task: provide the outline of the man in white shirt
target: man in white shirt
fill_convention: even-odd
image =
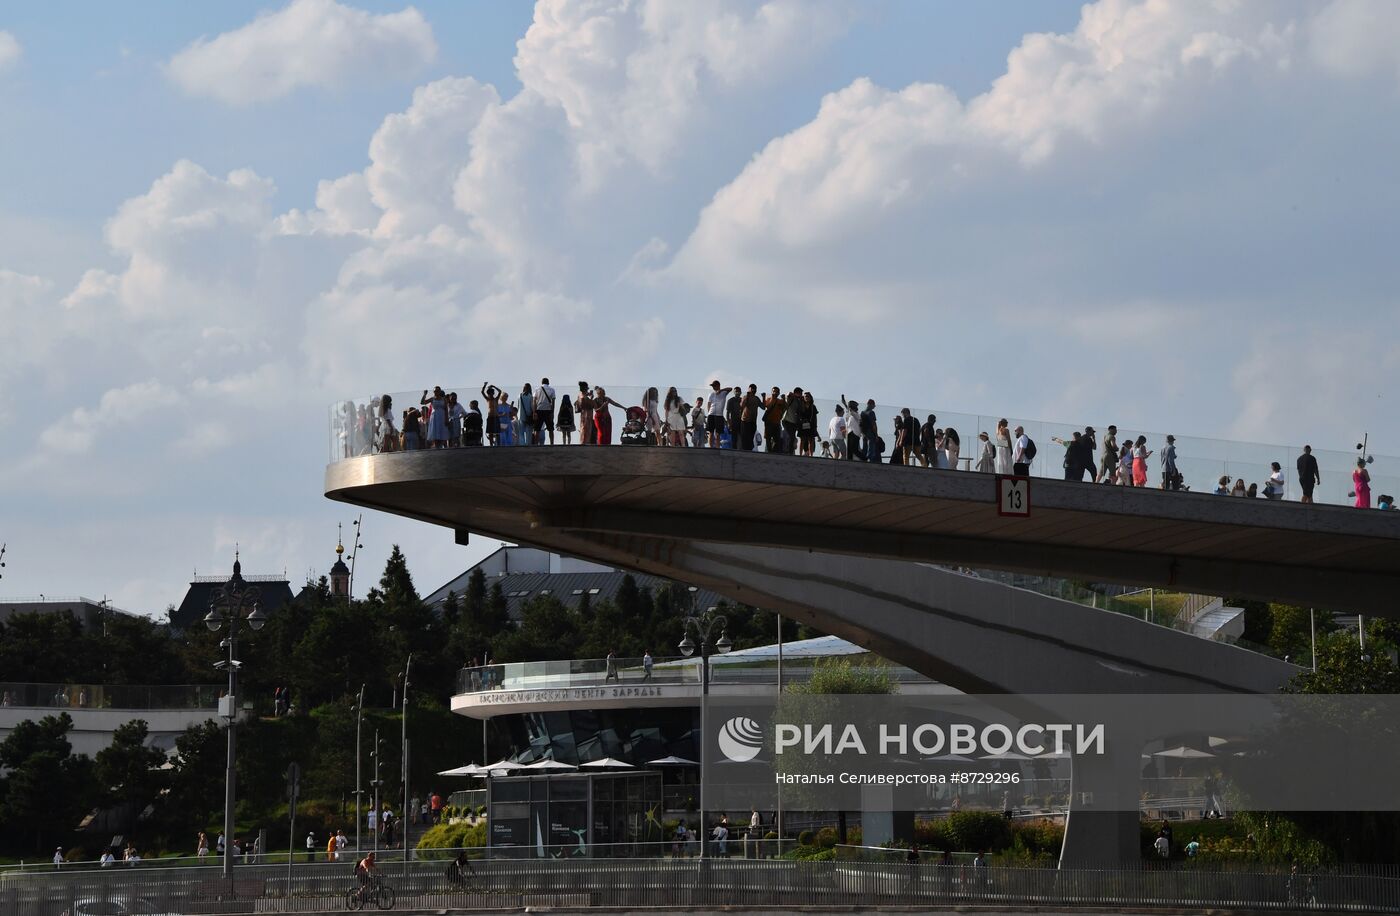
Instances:
[[[831,447],[832,457],[836,459],[845,459],[848,426],[843,406],[839,404],[835,407],[835,413],[828,425],[828,438]]]
[[[1013,473],[1017,476],[1028,476],[1030,472],[1030,467],[1035,454],[1027,454],[1030,444],[1030,439],[1025,433],[1023,427],[1019,425],[1015,429],[1015,446],[1013,464]]]
[[[52,862],[57,867],[61,867],[65,861],[62,847],[57,847]]]
[[[549,445],[554,445],[554,407],[557,402],[555,389],[549,384],[549,380],[546,376],[541,382],[536,394],[536,424],[537,436],[541,439],[535,444],[543,444],[542,440],[546,429],[548,430]]]
[[[725,427],[725,414],[729,393],[734,389],[730,387],[721,387],[719,380],[713,380],[711,384],[712,392],[707,400],[706,416],[706,428],[708,436],[708,447],[719,449],[721,434]]]
[[[336,844],[336,848],[335,857],[337,861],[341,860],[344,856],[345,851],[348,847],[348,839],[342,828],[337,833],[335,840]]]
[[[367,813],[367,828],[372,833],[377,830],[378,824],[378,813],[372,806]]]

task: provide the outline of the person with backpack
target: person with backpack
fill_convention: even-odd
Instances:
[[[1013,464],[1013,474],[1017,476],[1029,476],[1030,469],[1037,452],[1035,442],[1026,435],[1022,426],[1018,425],[1015,429],[1015,458]]]

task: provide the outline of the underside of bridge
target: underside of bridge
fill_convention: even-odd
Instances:
[[[1351,607],[1378,612],[1380,590],[1397,585],[1400,531],[1382,514],[1036,480],[1030,519],[998,517],[992,476],[721,451],[615,447],[453,449],[352,459],[327,468],[326,493],[332,498],[450,527],[461,541],[476,533],[684,581],[809,623],[968,693],[1015,695],[1269,693],[1277,690],[1297,669],[1277,659],[932,565],[975,566]],[[1072,808],[1063,858],[1076,863],[1135,860],[1139,841],[1135,807],[1139,744],[1115,766],[1074,764],[1076,794],[1092,779],[1101,810]],[[1133,798],[1132,812],[1111,799]]]

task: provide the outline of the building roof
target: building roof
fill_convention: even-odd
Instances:
[[[171,616],[171,626],[177,629],[186,629],[192,626],[198,626],[210,609],[210,603],[215,591],[228,582],[227,577],[204,576],[192,579],[181,603]],[[259,588],[259,606],[264,615],[273,613],[292,601],[294,597],[286,576],[266,575],[243,576],[245,581]]]

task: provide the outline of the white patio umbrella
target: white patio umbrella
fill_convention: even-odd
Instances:
[[[436,775],[450,777],[475,776],[480,776],[485,775],[485,768],[473,763],[442,771],[438,771]]]
[[[953,763],[970,763],[977,762],[975,758],[957,754],[947,754],[943,755],[921,758],[926,762]]]
[[[580,764],[580,768],[594,768],[598,769],[613,768],[635,768],[633,765],[617,759],[609,757],[605,757],[597,760],[590,761]]]
[[[503,758],[502,760],[482,767],[482,769],[488,775],[495,775],[502,772],[507,772],[520,770],[525,768],[524,765]]]
[[[1184,745],[1174,747],[1157,752],[1152,756],[1176,759],[1202,759],[1215,757],[1216,755],[1208,752],[1189,747]]]
[[[993,754],[985,755],[980,759],[985,760],[1022,761],[1029,761],[1033,759],[1032,757],[1012,751],[1007,751],[997,754]]]
[[[648,761],[648,765],[663,766],[697,766],[699,762],[689,759],[673,755]]]
[[[573,770],[578,769],[573,765],[549,759],[543,759],[534,763],[523,766],[521,769],[528,770],[552,771]]]

